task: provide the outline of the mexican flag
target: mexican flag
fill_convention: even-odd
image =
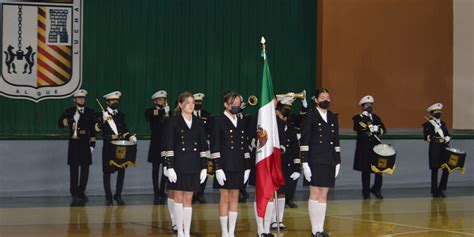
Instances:
[[[259,217],[263,218],[265,214],[267,203],[277,189],[285,183],[282,173],[280,151],[280,146],[275,109],[273,87],[265,50],[264,39],[262,36],[262,43],[264,47],[262,53],[264,61],[262,83],[259,105],[258,115],[257,132],[256,172],[256,193],[257,213]]]

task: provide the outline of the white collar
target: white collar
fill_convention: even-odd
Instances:
[[[114,115],[118,113],[118,111],[116,108],[115,110],[110,108],[111,107],[107,107],[107,111],[110,112],[108,113]]]
[[[327,122],[327,109],[325,112],[323,111],[318,107],[316,107],[319,113],[325,122]]]
[[[182,113],[181,115],[183,119],[187,125],[190,130],[191,128],[193,119],[191,115],[191,119],[189,120],[186,119]]]
[[[201,117],[201,110],[194,110],[193,113],[195,116],[200,117]]]
[[[232,123],[235,126],[233,127],[237,127],[238,118],[237,115],[232,116],[232,114],[231,114],[226,110],[225,112],[224,110],[224,115],[228,118],[229,118]]]
[[[84,112],[85,111],[85,107],[82,107],[76,106],[77,110],[80,111]]]

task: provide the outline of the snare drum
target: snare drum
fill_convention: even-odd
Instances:
[[[137,143],[126,140],[117,140],[115,141],[111,141],[111,147],[110,145],[111,152],[109,153],[112,157],[109,161],[109,165],[118,167],[119,168],[126,168],[130,165],[135,165],[137,149]]]
[[[442,158],[441,167],[443,169],[449,170],[447,171],[452,172],[456,170],[460,170],[462,174],[463,172],[464,174],[464,167],[466,155],[466,152],[462,150],[450,147],[446,147],[442,154]]]
[[[388,144],[379,144],[375,146],[374,145],[373,151],[375,155],[373,157],[371,161],[371,170],[376,173],[385,173],[392,174],[396,167],[395,162],[396,156],[396,152],[394,148],[390,145]]]

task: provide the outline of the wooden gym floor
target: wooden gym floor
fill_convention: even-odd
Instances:
[[[472,187],[469,187],[458,195],[445,198],[432,198],[427,195],[420,197],[388,197],[380,201],[373,199],[365,201],[358,198],[341,198],[329,201],[325,229],[332,236],[457,236],[474,236],[474,195],[461,195],[472,193]],[[24,199],[15,202],[13,197],[8,199],[2,198],[0,212],[0,237],[6,237],[27,236],[32,237],[49,236],[47,237],[64,236],[82,237],[87,236],[172,236],[168,212],[166,205],[141,204],[135,200],[123,207],[116,206],[108,207],[90,204],[84,207],[68,207],[64,205],[47,205],[43,203],[32,204]],[[220,236],[220,228],[218,216],[218,206],[213,202],[209,204],[193,204],[192,236]],[[310,236],[311,229],[307,212],[307,205],[301,194],[297,202],[299,208],[286,208],[284,222],[288,226],[288,230],[282,232],[282,236]],[[255,236],[256,230],[253,207],[251,201],[240,205],[236,232],[236,236]],[[127,202],[127,196],[123,197]]]

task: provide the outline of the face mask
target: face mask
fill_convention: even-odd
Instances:
[[[368,106],[370,107],[365,108],[365,111],[369,112],[367,113],[372,113],[373,109],[372,106]]]
[[[231,106],[231,110],[229,112],[233,114],[238,114],[240,111],[240,106]]]
[[[283,115],[286,117],[288,117],[290,113],[290,109],[286,108],[281,108],[280,111],[282,114]]]
[[[320,108],[325,109],[327,109],[329,106],[330,102],[326,100],[322,101],[321,101],[318,103]]]
[[[439,119],[441,117],[441,113],[434,113],[433,116],[434,117],[437,119]]]
[[[202,104],[195,104],[195,110],[201,110],[202,108]]]
[[[119,105],[119,103],[117,102],[112,104],[111,103],[110,108],[114,110],[118,109]]]

